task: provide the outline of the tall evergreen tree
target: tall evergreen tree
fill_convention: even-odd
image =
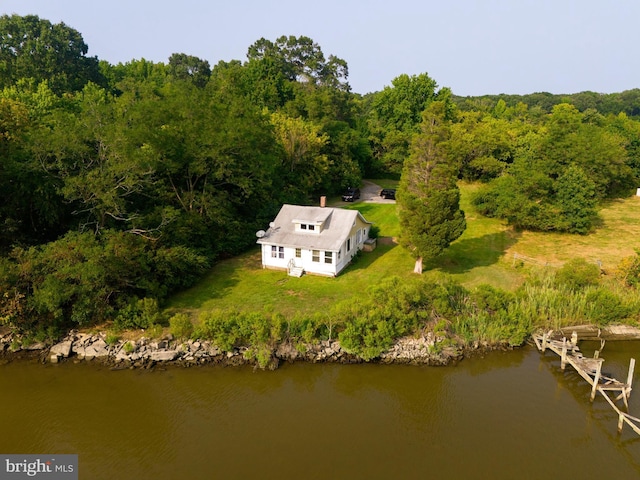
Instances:
[[[416,260],[414,272],[422,273],[423,258],[432,258],[438,255],[463,233],[466,227],[464,212],[459,209],[460,192],[456,184],[456,173],[450,164],[441,144],[448,138],[449,130],[447,123],[445,102],[437,101],[430,104],[423,114],[421,133],[414,137],[411,154],[404,164],[398,191],[399,218],[402,229],[400,239],[400,244],[409,249]]]

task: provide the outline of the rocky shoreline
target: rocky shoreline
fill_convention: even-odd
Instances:
[[[72,331],[52,347],[38,342],[25,347],[19,346],[11,333],[0,334],[0,354],[5,361],[27,357],[37,357],[40,361],[54,363],[69,361],[92,361],[115,368],[152,368],[158,365],[192,366],[210,364],[229,366],[252,365],[259,367],[249,347],[238,347],[230,351],[223,351],[209,341],[188,340],[182,341],[169,335],[157,340],[143,337],[136,340],[120,340],[109,342],[106,333],[89,334]],[[386,364],[447,365],[462,358],[462,353],[453,347],[435,348],[436,341],[430,332],[421,338],[407,337],[399,339],[392,347],[373,362]],[[363,359],[344,350],[337,340],[327,340],[314,343],[293,344],[283,342],[271,348],[268,363],[261,368],[274,369],[282,362],[340,363],[344,364],[365,363]]]
[[[173,365],[186,367],[209,364],[228,366],[253,365],[257,368],[276,369],[281,362],[340,363],[344,364],[363,363],[367,362],[358,356],[345,351],[337,340],[327,340],[314,343],[280,343],[267,350],[269,357],[266,363],[260,366],[251,347],[237,347],[230,351],[223,351],[210,341],[186,340],[175,339],[171,334],[159,339],[140,338],[136,340],[111,340],[105,332],[92,334],[73,331],[53,346],[38,342],[24,346],[7,327],[0,327],[0,359],[2,363],[23,358],[36,358],[43,363],[90,361],[109,366],[114,369],[131,368],[152,368],[158,365]],[[429,332],[419,337],[404,337],[397,340],[392,347],[369,363],[443,366],[455,363],[465,357],[481,354],[489,350],[504,349],[505,345],[473,345],[464,349],[442,345],[443,338],[434,338],[433,333]],[[613,326],[602,329],[591,326],[575,326],[557,332],[566,335],[569,330],[578,332],[580,340],[606,339],[615,340],[640,340],[640,328],[625,326]]]

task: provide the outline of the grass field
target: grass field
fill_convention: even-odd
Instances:
[[[623,257],[634,255],[634,249],[640,249],[640,198],[632,197],[607,204],[600,212],[602,223],[597,232],[584,236],[516,231],[501,220],[486,218],[477,214],[470,203],[471,194],[479,187],[475,184],[463,184],[461,188],[461,205],[467,216],[467,230],[441,257],[425,263],[425,278],[435,278],[447,275],[469,288],[486,283],[505,289],[513,290],[524,281],[527,270],[538,265],[559,266],[570,259],[578,257],[591,261],[600,261],[605,271],[613,271]],[[363,254],[337,278],[328,278],[306,275],[300,278],[290,277],[285,272],[262,270],[259,247],[237,257],[220,262],[195,286],[174,296],[168,304],[169,313],[179,311],[196,314],[201,310],[236,308],[242,310],[272,311],[290,315],[300,312],[324,312],[335,302],[345,299],[390,276],[413,277],[413,260],[408,252],[391,241],[400,231],[395,204],[356,203],[348,207],[358,209],[369,220],[379,227],[381,238],[375,251]],[[524,268],[520,260],[514,262],[514,254],[525,257]]]

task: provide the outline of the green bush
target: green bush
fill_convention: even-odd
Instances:
[[[320,331],[322,324],[320,315],[318,314],[312,316],[299,313],[297,313],[287,322],[283,335],[287,337],[291,340],[302,340],[303,342],[310,343],[315,339],[320,338]]]
[[[170,332],[174,337],[181,338],[189,338],[193,332],[194,328],[190,318],[186,314],[178,313],[170,318],[169,321]]]
[[[589,263],[583,259],[577,258],[568,262],[556,272],[556,282],[567,287],[572,290],[578,290],[590,286],[597,285],[600,280],[600,268],[595,264]]]
[[[392,346],[397,334],[391,321],[387,321],[382,319],[375,321],[371,321],[371,319],[363,318],[365,319],[355,319],[346,325],[345,329],[339,334],[340,345],[348,352],[357,354],[362,358],[367,361],[377,357],[384,351]]]
[[[270,345],[282,339],[283,335],[286,330],[285,320],[282,315],[257,312],[242,312],[235,310],[214,310],[201,314],[198,325],[194,332],[194,336],[211,340],[220,348],[225,351],[229,351],[238,346],[261,346]]]
[[[157,300],[153,298],[144,298],[130,303],[119,311],[114,321],[115,327],[119,329],[132,329],[137,328],[146,329],[163,322],[163,318],[159,309]]]
[[[354,353],[366,360],[374,359],[391,346],[398,337],[411,333],[432,319],[434,291],[437,285],[421,280],[405,282],[396,277],[391,277],[385,281],[369,288],[364,296],[356,300],[348,300],[337,305],[329,312],[337,325],[339,320],[344,326],[338,337],[343,348],[350,353]]]
[[[636,255],[634,256],[624,258],[618,266],[618,276],[622,278],[623,282],[628,286],[636,287],[640,286],[640,250],[636,250]]]
[[[477,287],[475,291],[471,295],[471,299],[479,310],[484,311],[491,314],[508,310],[509,306],[514,300],[514,296],[513,294],[486,284],[482,284]]]
[[[609,290],[600,288],[589,292],[586,297],[586,301],[589,306],[589,316],[590,320],[600,326],[605,326],[615,321],[621,321],[631,312],[627,306],[617,294]]]

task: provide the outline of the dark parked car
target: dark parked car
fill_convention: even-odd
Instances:
[[[342,200],[346,202],[352,202],[355,200],[360,198],[360,190],[357,188],[351,188],[351,187],[346,190],[342,196]]]
[[[394,189],[382,189],[380,192],[380,196],[385,199],[388,199],[395,200],[396,190]]]

